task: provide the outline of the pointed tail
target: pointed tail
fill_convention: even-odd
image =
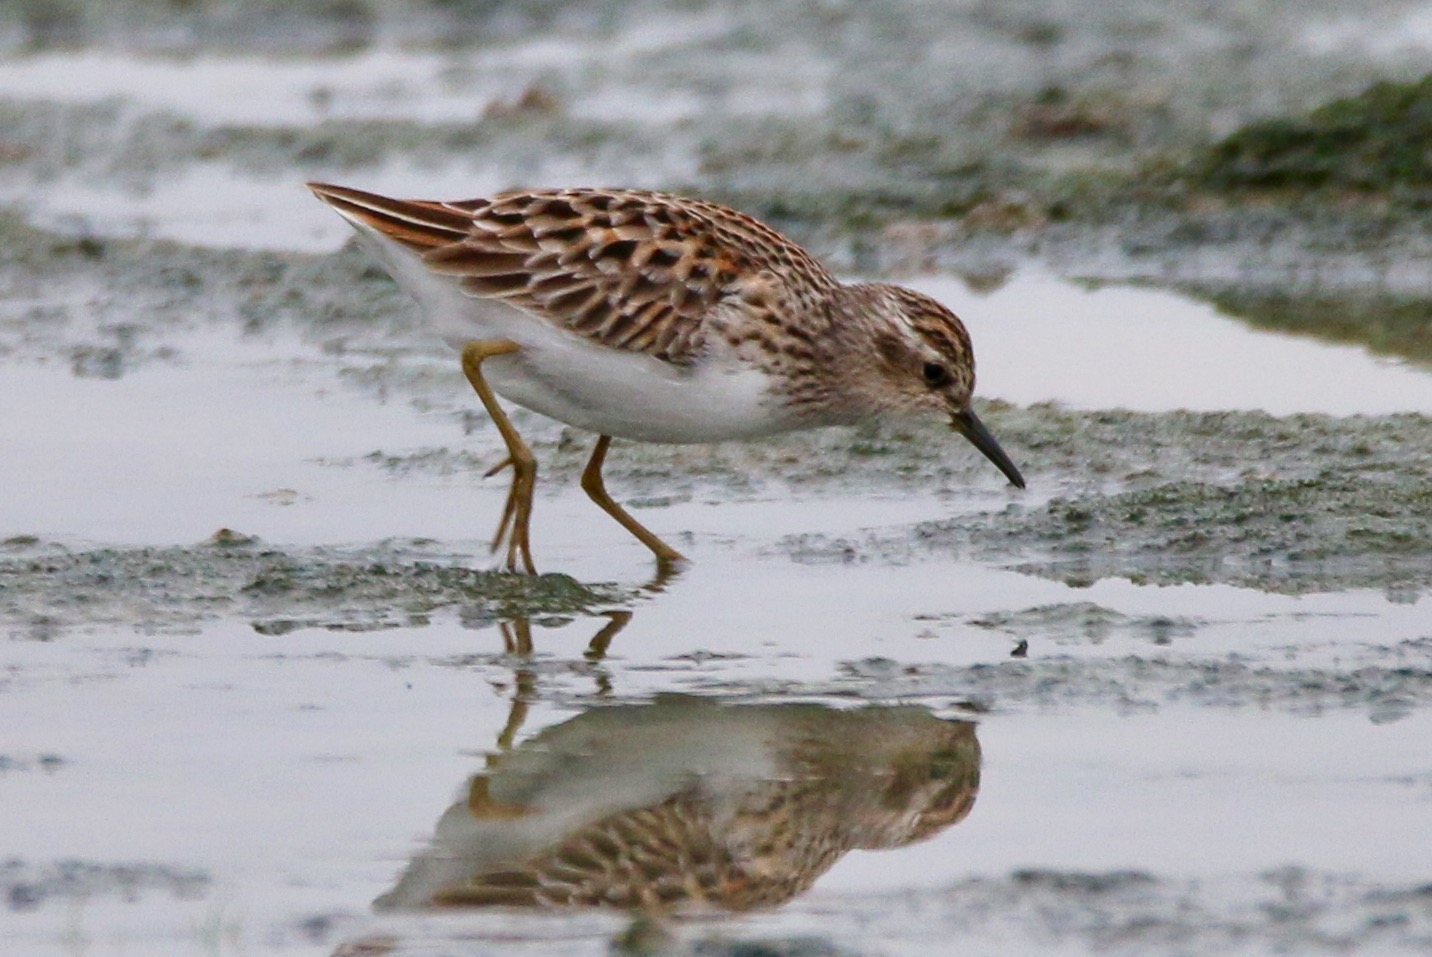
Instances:
[[[472,227],[471,216],[440,202],[395,199],[347,187],[314,182],[306,185],[318,197],[355,225],[369,228],[390,239],[420,253],[461,241],[469,235]]]

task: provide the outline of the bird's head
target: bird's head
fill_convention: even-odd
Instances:
[[[1023,476],[972,410],[971,399],[975,384],[975,362],[969,334],[957,315],[931,297],[899,286],[877,283],[846,287],[861,307],[851,312],[860,316],[873,344],[873,371],[879,385],[870,391],[884,412],[940,414],[985,456],[1017,487],[1024,488]]]

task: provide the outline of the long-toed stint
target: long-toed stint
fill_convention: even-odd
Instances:
[[[393,199],[345,187],[314,183],[309,188],[353,224],[440,332],[461,352],[464,372],[505,441],[509,456],[488,474],[511,466],[513,479],[492,547],[505,550],[506,569],[535,572],[528,535],[537,467],[533,455],[498,403],[496,395],[599,436],[580,483],[590,498],[653,552],[663,569],[684,557],[637,521],[607,494],[601,471],[612,437],[670,443],[705,443],[857,422],[898,413],[940,413],[1021,489],[1023,476],[970,408],[976,373],[969,334],[955,314],[925,294],[885,283],[843,284],[801,247],[753,218],[714,203],[643,190],[581,188],[503,192],[487,198],[448,202]]]
[[[965,819],[975,804],[980,784],[981,754],[974,723],[938,718],[921,708],[873,706],[847,710],[809,703],[731,705],[688,695],[660,695],[647,704],[600,705],[496,754],[483,772],[473,776],[438,822],[431,843],[416,854],[395,886],[374,903],[378,911],[497,907],[610,909],[655,915],[771,909],[801,894],[851,850],[899,849],[925,840]]]

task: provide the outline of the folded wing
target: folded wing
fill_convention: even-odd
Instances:
[[[836,281],[796,245],[753,219],[719,205],[640,190],[575,189],[509,192],[487,198],[456,202],[396,200],[344,187],[310,184],[312,190],[346,217],[419,254],[432,272],[452,277],[467,295],[501,300],[536,317],[550,321],[611,348],[648,354],[676,365],[692,364],[705,346],[714,309],[722,303],[776,311],[787,296],[811,297]],[[786,288],[779,276],[805,276],[811,288]]]

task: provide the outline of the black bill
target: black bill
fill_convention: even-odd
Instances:
[[[952,414],[952,427],[963,435],[1003,473],[1013,485],[1021,489],[1025,488],[1025,482],[1020,472],[972,410],[968,409]]]

